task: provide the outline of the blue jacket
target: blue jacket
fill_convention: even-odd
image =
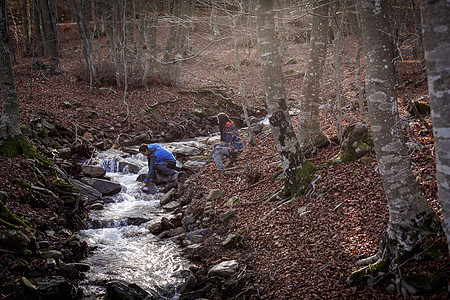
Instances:
[[[144,181],[146,183],[154,176],[155,170],[155,165],[164,160],[170,160],[175,162],[176,164],[176,160],[174,156],[168,151],[158,144],[148,144],[149,155],[148,156],[148,170],[149,168],[148,174]]]
[[[236,127],[233,123],[227,122],[224,127],[222,132],[221,139],[229,149],[231,155],[235,155],[239,153],[239,151],[244,148],[243,147],[239,134]]]

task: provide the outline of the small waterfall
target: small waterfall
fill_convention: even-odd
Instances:
[[[140,191],[140,184],[136,180],[139,174],[148,172],[146,158],[141,155],[130,155],[117,150],[109,150],[98,154],[99,164],[107,171],[106,177],[122,185],[122,192],[114,196],[105,204],[103,210],[94,210],[89,213],[90,223],[89,228],[79,231],[78,235],[96,250],[84,261],[92,267],[86,274],[87,278],[83,283],[86,296],[85,299],[96,299],[95,295],[102,292],[102,287],[96,283],[106,280],[120,279],[138,285],[148,291],[158,292],[162,299],[173,299],[175,286],[181,284],[183,279],[181,275],[189,263],[182,255],[177,245],[169,240],[161,240],[151,234],[146,228],[148,222],[165,217],[170,219],[171,215],[162,210],[157,199]]]

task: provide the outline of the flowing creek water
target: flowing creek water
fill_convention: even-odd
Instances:
[[[93,210],[89,213],[90,223],[89,228],[78,232],[79,237],[87,242],[89,246],[97,247],[84,262],[92,266],[86,274],[87,278],[83,283],[85,294],[85,299],[96,299],[96,295],[104,294],[105,290],[99,282],[116,279],[124,280],[130,283],[135,283],[148,292],[157,293],[164,299],[176,299],[175,288],[184,281],[183,274],[190,262],[184,258],[178,245],[168,239],[160,239],[149,232],[146,228],[148,222],[165,217],[169,218],[173,216],[161,208],[158,200],[155,196],[141,192],[139,187],[140,183],[136,181],[139,174],[146,173],[148,169],[146,158],[140,154],[132,155],[116,150],[108,150],[97,155],[100,164],[107,172],[105,177],[109,178],[122,186],[122,191],[105,202],[103,210]],[[139,167],[138,174],[128,172],[129,166]],[[123,170],[119,171],[122,166]]]

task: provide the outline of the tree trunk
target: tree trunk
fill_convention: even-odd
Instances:
[[[23,41],[24,45],[23,54],[24,56],[28,56],[31,55],[32,48],[31,37],[31,21],[30,23],[31,15],[31,4],[29,0],[22,0],[22,5],[23,33]]]
[[[3,144],[5,140],[10,137],[14,137],[21,134],[19,127],[19,110],[17,98],[17,94],[14,82],[10,55],[9,40],[9,36],[7,30],[7,25],[5,0],[0,0],[0,86],[2,98],[2,111],[0,127],[0,144]]]
[[[156,15],[156,11],[157,7],[156,0],[146,1],[145,4],[143,13],[144,15],[142,18],[143,20],[141,29],[144,41],[144,52],[145,62],[144,71],[142,79],[142,86],[146,87],[148,79],[153,70],[156,54],[157,47],[156,42],[156,36],[158,19]]]
[[[93,46],[92,35],[89,26],[87,9],[85,0],[72,0],[73,7],[75,18],[77,23],[80,36],[82,52],[85,60],[86,69],[89,76],[90,88],[92,89],[94,84],[97,80],[97,74],[94,61],[94,51]]]
[[[53,0],[40,0],[42,16],[42,22],[45,41],[45,51],[49,58],[49,65],[46,73],[52,74],[56,74],[60,72],[59,65],[59,55],[58,38],[56,24],[55,8]]]
[[[259,0],[257,6],[256,12],[257,18],[257,36],[259,53],[266,92],[266,99],[270,124],[273,137],[279,154],[281,158],[283,170],[285,178],[283,196],[294,197],[305,190],[310,181],[309,165],[303,155],[289,115],[286,100],[281,63],[276,40],[273,5],[272,1],[268,0]]]
[[[309,148],[322,143],[326,138],[320,129],[319,118],[319,109],[321,84],[324,71],[324,66],[326,58],[328,39],[328,30],[329,26],[328,15],[328,1],[324,0],[318,2],[314,1],[311,36],[308,63],[303,82],[300,99],[300,107],[301,111],[299,115],[298,126],[298,135],[300,143],[304,149]]]
[[[388,2],[373,0],[363,0],[361,6],[362,27],[364,39],[366,70],[366,89],[368,97],[369,117],[378,163],[379,170],[386,195],[389,209],[389,221],[387,231],[382,239],[377,257],[380,261],[376,265],[353,273],[346,282],[352,284],[358,282],[362,279],[360,275],[370,273],[375,276],[376,271],[395,271],[400,263],[404,262],[408,255],[414,255],[416,251],[425,251],[424,240],[437,231],[439,223],[437,216],[425,200],[412,172],[404,137],[401,128],[396,100],[395,79],[393,60],[394,54],[392,36],[392,28],[388,14],[389,6]]]
[[[433,133],[435,141],[436,151],[436,173],[438,189],[438,196],[441,203],[443,215],[443,225],[447,238],[450,251],[450,104],[450,42],[449,38],[450,34],[450,3],[447,1],[433,1],[427,0],[422,2],[422,24],[424,35],[424,47],[427,67],[429,91],[431,108],[431,114],[433,122]]]

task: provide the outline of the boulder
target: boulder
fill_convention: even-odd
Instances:
[[[122,188],[120,184],[109,181],[110,180],[96,178],[92,178],[89,182],[91,183],[89,184],[103,195],[101,196],[111,196],[116,194],[120,192]]]
[[[232,219],[236,214],[236,210],[233,209],[228,211],[224,213],[223,213],[219,216],[219,220],[223,223],[225,223]]]
[[[98,165],[82,165],[81,168],[82,173],[86,176],[93,178],[102,178],[105,176],[106,172],[103,167],[102,167]]]
[[[160,205],[163,206],[169,203],[171,200],[176,190],[177,189],[173,188],[171,190],[163,195],[160,200]]]
[[[102,196],[102,194],[96,189],[89,185],[83,183],[77,180],[72,179],[71,181],[70,179],[71,184],[78,188],[81,194],[87,197],[88,202],[92,202],[101,198]]]
[[[150,294],[137,285],[133,283],[129,283],[121,280],[114,280],[106,283],[107,289],[106,295],[108,299],[113,300],[124,300],[145,299],[151,299]]]
[[[13,251],[22,251],[27,248],[27,247],[30,243],[30,240],[22,231],[18,230],[14,230],[10,229],[12,230],[4,230],[0,231],[0,246],[4,248],[9,249]]]
[[[71,284],[68,280],[60,276],[56,276],[51,278],[41,280],[40,282],[35,284],[38,286],[38,291],[39,299],[76,299],[78,294],[75,286]]]
[[[206,199],[208,201],[210,201],[218,198],[225,194],[226,193],[222,190],[218,189],[211,189]]]
[[[239,266],[239,263],[235,260],[231,260],[229,261],[224,261],[214,266],[208,271],[207,276],[210,277],[216,276],[221,277],[231,277],[236,271]]]

